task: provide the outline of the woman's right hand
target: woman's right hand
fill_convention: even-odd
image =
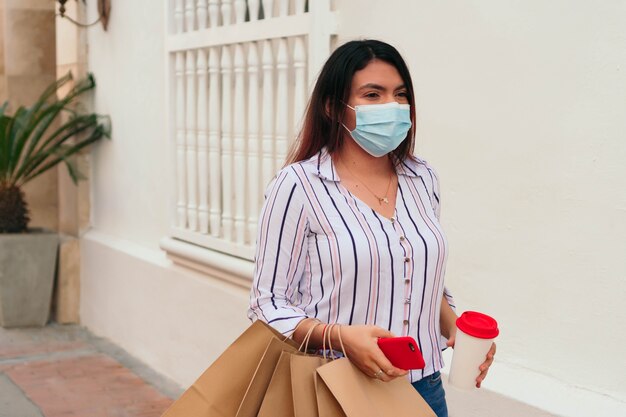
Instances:
[[[368,376],[373,378],[377,378],[383,381],[388,382],[398,377],[407,375],[408,371],[397,368],[392,365],[378,346],[377,339],[383,337],[395,337],[391,332],[377,326],[369,325],[342,325],[340,329],[336,327],[332,329],[333,338],[337,343],[333,342],[333,346],[340,346],[337,336],[340,330],[346,357],[364,373]]]

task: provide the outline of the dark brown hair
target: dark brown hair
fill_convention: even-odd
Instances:
[[[358,40],[345,43],[334,51],[324,65],[317,80],[306,110],[302,128],[288,156],[287,164],[305,160],[316,154],[325,146],[331,154],[341,148],[343,143],[344,128],[341,124],[346,107],[343,103],[348,102],[354,73],[365,68],[373,59],[383,61],[395,67],[399,73],[405,85],[410,106],[410,114],[412,125],[405,140],[392,152],[395,157],[396,161],[402,161],[412,154],[414,144],[415,126],[415,103],[413,85],[407,65],[397,50],[392,46],[384,42],[376,40]]]

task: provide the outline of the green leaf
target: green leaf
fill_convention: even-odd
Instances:
[[[88,138],[75,145],[71,146],[64,152],[33,173],[28,175],[24,179],[22,184],[29,181],[53,167],[62,161],[67,161],[68,157],[73,155],[89,145],[99,140],[103,136],[105,135],[105,130],[102,126],[98,126],[91,134]],[[74,183],[77,183],[78,178],[72,177]]]
[[[5,101],[0,108],[0,116],[4,116],[5,111],[9,104],[8,101]]]
[[[2,115],[0,118],[0,179],[4,179],[6,177],[6,173],[8,172],[10,149],[11,144],[9,139],[10,137],[8,133],[12,128],[12,125],[14,120],[11,116]]]
[[[96,84],[92,74],[77,82],[63,98],[57,98],[58,90],[72,80],[72,76],[69,72],[46,88],[35,103],[28,108],[21,106],[11,115],[5,114],[9,103],[4,103],[0,108],[0,182],[21,186],[62,162],[66,165],[70,176],[75,183],[84,178],[71,157],[82,149],[104,137],[110,137],[109,119],[94,113],[85,112],[77,107],[78,97],[95,88]],[[69,119],[57,124],[60,115],[69,115]]]
[[[55,154],[60,147],[67,141],[84,132],[97,127],[97,116],[92,114],[80,116],[70,121],[61,127],[50,136],[39,148],[35,154],[27,158],[14,176],[15,179],[28,175],[49,157]]]
[[[49,105],[44,101],[52,95],[48,93],[44,93],[33,107],[38,110],[34,113],[28,112],[27,117],[30,117],[27,129],[18,137],[15,153],[20,156],[13,158],[19,160],[28,160],[39,143],[44,134],[63,109],[69,109],[68,105],[78,96],[95,87],[95,82],[90,74],[86,79],[78,82],[76,84],[64,98]],[[57,89],[62,86],[71,79],[71,73],[70,78],[66,77],[55,84]],[[29,144],[27,152],[22,156],[21,153],[27,140]]]

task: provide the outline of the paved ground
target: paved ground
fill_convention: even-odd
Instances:
[[[41,329],[4,329],[0,327],[0,417],[160,417],[163,412],[183,391],[180,387],[150,369],[113,344],[103,339],[95,337],[79,326],[64,326],[53,324]],[[448,388],[447,393],[450,417],[555,417],[546,412],[498,395],[483,389],[467,393]]]
[[[89,332],[78,326],[50,325],[42,329],[0,329],[0,417],[158,417],[182,391],[179,387],[154,372],[111,343],[93,336]]]
[[[447,385],[445,377],[443,378],[449,412],[449,417],[558,417],[558,416],[503,396],[483,388],[479,390],[465,391],[461,391]]]

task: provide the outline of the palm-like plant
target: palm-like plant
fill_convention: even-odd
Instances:
[[[29,219],[28,210],[21,187],[28,182],[64,161],[74,184],[84,178],[78,170],[71,156],[105,136],[110,137],[108,118],[92,113],[81,113],[76,110],[76,98],[95,87],[95,80],[91,74],[86,78],[77,82],[63,98],[57,99],[57,91],[73,78],[69,73],[50,85],[30,108],[20,106],[13,115],[5,114],[8,103],[0,107],[0,233],[22,233],[27,231]],[[70,114],[69,120],[59,125],[56,122],[63,113]]]

